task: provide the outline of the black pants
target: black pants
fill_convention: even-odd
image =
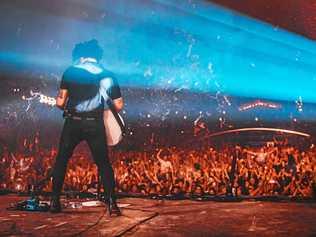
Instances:
[[[67,164],[72,155],[75,148],[81,141],[85,140],[88,144],[95,162],[98,168],[105,191],[105,198],[114,197],[115,180],[113,170],[109,160],[103,119],[91,120],[74,120],[70,118],[66,118],[63,129],[60,141],[59,150],[56,160],[53,172],[53,196],[59,196],[61,192],[64,181]]]

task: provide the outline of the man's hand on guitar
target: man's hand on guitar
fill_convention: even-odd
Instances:
[[[119,112],[123,109],[124,105],[124,102],[122,97],[120,97],[120,98],[113,100],[113,104],[116,111]]]
[[[56,99],[56,106],[61,109],[63,110],[66,104],[68,97],[68,91],[65,89],[60,89],[58,95]]]

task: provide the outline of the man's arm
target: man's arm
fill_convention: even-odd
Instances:
[[[161,163],[162,163],[162,159],[161,159],[160,155],[162,151],[162,149],[161,147],[156,155],[157,160]]]
[[[112,103],[116,111],[119,112],[123,109],[124,105],[124,102],[122,97],[120,88],[118,83],[115,77],[106,75],[100,82],[100,91],[105,101],[109,98],[108,97],[112,100]]]
[[[68,90],[66,89],[60,89],[58,94],[56,98],[56,106],[62,110],[64,110],[64,108],[66,104],[68,97]]]
[[[248,154],[256,156],[258,154],[255,152],[251,151],[247,149],[244,149],[244,152],[248,153]]]

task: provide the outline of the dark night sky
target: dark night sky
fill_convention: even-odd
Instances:
[[[247,15],[269,23],[283,28],[293,32],[298,33],[312,39],[316,40],[316,0],[210,0],[210,1],[232,9]]]

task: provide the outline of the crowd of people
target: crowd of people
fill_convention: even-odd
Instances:
[[[129,194],[149,196],[196,197],[208,195],[213,196],[229,195],[238,196],[276,196],[309,197],[313,196],[313,186],[315,181],[316,163],[316,149],[312,147],[304,151],[286,144],[276,144],[272,142],[256,148],[233,146],[228,146],[216,149],[206,145],[197,149],[173,147],[148,151],[111,151],[112,162],[116,177],[117,191],[124,194]],[[21,192],[26,192],[39,187],[44,191],[50,192],[51,188],[51,183],[49,179],[57,152],[57,148],[43,149],[37,144],[30,145],[25,141],[25,151],[11,152],[5,148],[1,151],[0,180],[0,189]],[[64,191],[91,192],[96,192],[98,184],[98,174],[87,148],[81,145],[75,152],[68,166],[68,170],[65,179]]]
[[[128,154],[122,154],[123,160],[117,159],[114,164],[116,169],[118,186],[122,192],[140,193],[146,195],[164,195],[187,196],[219,195],[274,196],[312,197],[313,184],[315,176],[315,152],[312,148],[308,151],[302,152],[291,146],[268,146],[252,149],[235,146],[233,147],[228,147],[217,150],[206,147],[199,150],[188,150],[172,148],[168,150],[160,150],[153,154],[132,153]],[[236,163],[232,162],[235,158]]]

